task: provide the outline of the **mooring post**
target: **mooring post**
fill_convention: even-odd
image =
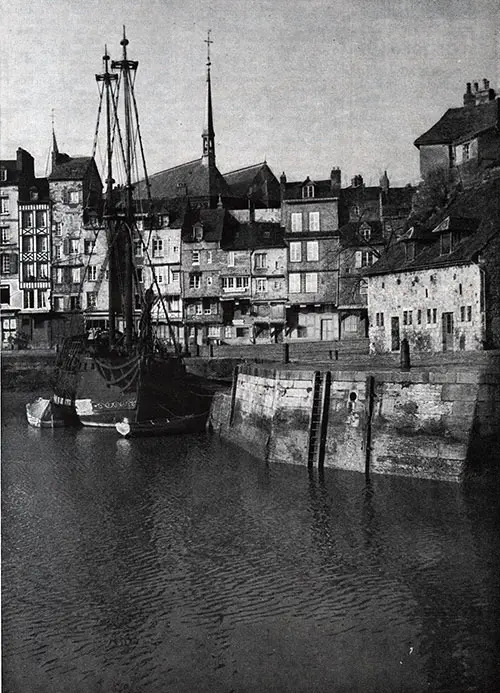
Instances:
[[[410,371],[410,352],[409,343],[406,337],[401,340],[400,357],[400,370]]]

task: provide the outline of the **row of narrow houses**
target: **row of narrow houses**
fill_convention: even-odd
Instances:
[[[167,344],[175,340],[186,347],[213,343],[240,344],[291,341],[369,340],[371,352],[399,351],[403,337],[418,351],[500,348],[500,288],[498,264],[500,131],[500,101],[487,82],[467,85],[463,107],[449,109],[439,121],[414,142],[420,153],[422,181],[419,187],[393,187],[385,172],[378,186],[367,186],[359,174],[343,187],[340,169],[332,168],[329,178],[289,181],[284,172],[278,180],[266,161],[223,174],[217,169],[212,106],[210,64],[208,60],[206,114],[200,158],[154,174],[134,187],[138,235],[133,239],[136,264],[136,317],[139,321],[144,292],[150,288],[158,297],[153,313],[158,335]],[[103,207],[102,182],[92,157],[71,157],[59,152],[54,135],[51,172],[47,178],[36,178],[33,158],[21,148],[14,160],[0,161],[0,279],[2,346],[55,346],[68,334],[85,328],[91,336],[107,328],[107,273],[110,260],[100,221]]]

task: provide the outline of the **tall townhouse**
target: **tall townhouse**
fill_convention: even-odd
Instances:
[[[137,237],[134,242],[134,251],[138,285],[142,289],[141,294],[150,288],[157,297],[151,312],[156,336],[166,345],[183,344],[184,340],[182,299],[181,290],[181,239],[183,211],[161,204],[156,209],[153,205],[150,214],[137,214]]]
[[[19,241],[20,245],[19,286],[23,296],[23,307],[21,313],[21,330],[33,347],[52,347],[52,323],[50,315],[51,281],[50,273],[51,261],[51,205],[49,197],[48,183],[46,179],[36,179],[19,187]]]
[[[224,243],[224,249],[227,254],[227,267],[221,275],[221,299],[223,319],[223,327],[222,340],[226,343],[270,343],[283,341],[286,315],[285,310],[287,294],[286,262],[287,258],[283,230],[280,224],[280,208],[232,211],[229,215],[238,220],[238,224]]]
[[[99,219],[102,197],[102,182],[92,157],[73,157],[58,152],[54,146],[52,170],[48,178],[50,196],[52,204],[52,279],[53,283],[52,306],[54,313],[54,336],[56,343],[73,330],[79,332],[84,328],[91,329],[106,326],[108,297],[105,279],[107,270],[108,256],[104,229],[100,225]],[[87,319],[82,325],[82,315]]]
[[[340,169],[333,169],[328,180],[314,180],[309,177],[299,182],[288,182],[284,173],[281,177],[282,221],[288,253],[287,261],[288,279],[287,325],[286,338],[292,340],[333,340],[339,337],[338,299],[339,250],[339,203],[341,180]]]
[[[21,148],[17,150],[16,160],[0,160],[0,293],[1,315],[1,341],[3,349],[13,345],[16,334],[21,331],[20,318],[18,323],[18,317],[23,307],[23,295],[19,286],[19,186],[33,183],[35,178],[34,171],[34,161],[30,154]]]
[[[182,288],[185,337],[184,342],[187,347],[209,343],[221,339],[223,320],[223,307],[221,303],[225,277],[232,262],[237,262],[223,248],[224,237],[230,235],[235,222],[221,206],[216,209],[198,209],[187,212],[184,217],[182,232],[181,259]]]

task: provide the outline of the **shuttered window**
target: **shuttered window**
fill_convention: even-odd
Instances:
[[[316,211],[317,212],[310,212],[309,215],[309,231],[320,231],[320,213]]]
[[[300,212],[298,213],[292,213],[291,216],[291,228],[292,232],[301,232],[302,230],[302,213]]]
[[[290,253],[290,262],[300,262],[301,260],[301,242],[291,242],[289,247]]]

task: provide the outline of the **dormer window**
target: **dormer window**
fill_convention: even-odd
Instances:
[[[371,229],[369,225],[365,223],[360,226],[359,233],[361,237],[362,238],[367,241],[370,239],[371,235]]]
[[[198,242],[203,240],[203,228],[201,224],[196,224],[193,228],[193,240]]]
[[[450,231],[448,231],[441,234],[440,239],[440,254],[442,255],[449,254],[452,250],[452,235]]]
[[[2,182],[7,180],[7,169],[2,167],[1,169],[0,167],[0,181]]]
[[[466,143],[463,145],[462,152],[462,161],[467,161],[470,157],[470,143]]]
[[[31,187],[29,191],[29,195],[30,201],[37,201],[38,199],[38,191],[35,187]]]
[[[314,185],[310,184],[308,184],[303,187],[302,191],[303,195],[303,198],[313,198],[315,195]]]

